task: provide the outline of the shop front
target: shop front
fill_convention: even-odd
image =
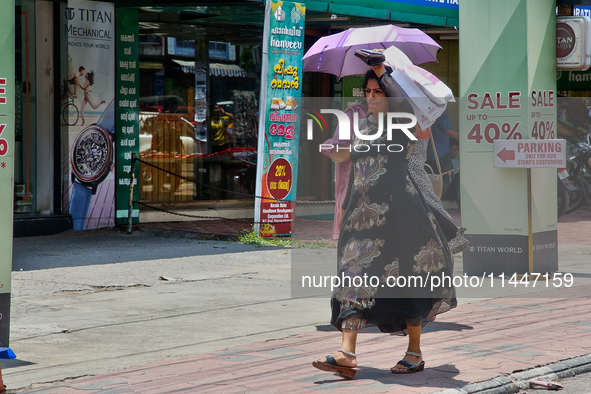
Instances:
[[[235,216],[253,217],[256,175],[265,1],[226,2],[196,2],[132,1],[98,2],[74,0],[70,2],[15,0],[15,35],[15,149],[14,214],[15,236],[48,234],[69,229],[92,229],[126,222],[132,153],[137,153],[136,198],[142,204],[134,207],[134,219],[141,222],[183,220],[187,217],[164,214],[160,210],[193,214],[212,209],[235,209]],[[405,27],[420,27],[442,45],[438,63],[423,65],[456,91],[458,84],[458,5],[451,2],[441,5],[424,0],[376,1],[343,1],[334,2],[314,1],[306,3],[305,50],[320,37],[350,28],[392,23]],[[297,198],[308,200],[330,200],[334,198],[333,164],[300,140]],[[356,79],[338,80],[327,74],[305,73],[302,77],[302,95],[312,97],[355,96]],[[127,53],[118,31],[125,27],[137,32],[133,56]],[[133,17],[133,26],[116,20],[121,9]],[[133,73],[134,85],[122,83],[121,78],[130,78]],[[89,147],[95,142],[102,147],[100,151]],[[121,102],[135,106],[124,111]],[[333,212],[328,203],[326,213]]]
[[[265,3],[256,1],[233,6],[206,4],[179,7],[154,5],[132,8],[138,12],[139,34],[139,175],[140,221],[185,220],[179,216],[163,215],[160,209],[198,215],[201,210],[221,207],[239,209],[243,217],[252,217],[256,184],[257,150]],[[426,66],[451,86],[457,87],[458,75],[457,56],[457,7],[436,8],[423,1],[421,5],[410,2],[355,2],[355,4],[315,2],[306,5],[305,47],[309,48],[319,37],[355,27],[394,23],[407,27],[422,27],[442,44],[440,63]],[[307,200],[330,200],[334,198],[333,164],[310,147],[315,141],[300,141],[297,198]],[[347,93],[342,90],[343,81],[326,74],[308,73],[301,75],[303,96],[312,97],[338,96]],[[331,204],[326,204],[325,213],[332,212]],[[316,207],[315,214],[325,212]],[[438,28],[429,22],[441,24]],[[329,138],[328,134],[317,138]]]

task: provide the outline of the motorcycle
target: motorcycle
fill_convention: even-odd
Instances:
[[[561,174],[559,171],[558,175],[557,190],[557,208],[558,218],[565,214],[568,208],[569,204],[569,197],[568,190],[566,186],[561,178]]]
[[[591,132],[585,136],[585,140],[577,143],[570,148],[572,156],[568,160],[568,169],[563,169],[557,174],[568,191],[568,205],[565,214],[567,214],[575,211],[588,201],[589,196],[591,196],[591,182],[589,179],[591,167]]]

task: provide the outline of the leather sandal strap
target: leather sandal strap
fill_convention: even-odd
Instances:
[[[330,365],[336,366],[340,366],[339,365],[336,361],[334,357],[330,355],[327,355],[326,358],[326,363]]]
[[[396,364],[400,364],[406,367],[410,370],[417,368],[417,365],[411,362],[405,360],[401,360]]]

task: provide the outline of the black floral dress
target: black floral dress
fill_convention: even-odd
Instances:
[[[351,151],[352,166],[349,187],[348,203],[338,242],[338,276],[342,279],[341,286],[335,289],[331,301],[332,314],[331,323],[340,331],[347,318],[360,318],[364,325],[378,327],[381,331],[390,333],[405,332],[408,325],[422,325],[434,320],[435,316],[456,306],[455,291],[452,284],[453,260],[443,233],[428,205],[409,175],[408,162],[414,144],[401,131],[393,131],[393,140],[386,140],[385,131],[380,139],[373,141],[354,140],[352,145],[359,144],[371,145],[369,150],[364,146]],[[362,133],[373,135],[378,126],[372,114],[360,121],[359,129]],[[370,144],[380,144],[380,151]],[[444,281],[444,275],[451,279]]]

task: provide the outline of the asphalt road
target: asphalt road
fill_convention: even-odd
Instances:
[[[572,377],[560,380],[555,380],[563,386],[563,389],[556,391],[550,391],[546,388],[541,387],[524,390],[520,393],[535,394],[543,394],[556,392],[562,394],[591,394],[591,373],[586,373]]]
[[[165,359],[215,351],[238,345],[315,331],[319,325],[326,325],[329,314],[329,304],[327,299],[292,299],[290,284],[290,250],[276,247],[259,248],[231,242],[158,237],[139,233],[128,235],[110,228],[95,231],[70,232],[48,237],[18,238],[14,240],[10,345],[18,359],[0,362],[5,383],[11,389],[27,387],[33,384],[96,374]],[[326,254],[326,260],[335,261],[335,249],[318,249],[310,252]]]

